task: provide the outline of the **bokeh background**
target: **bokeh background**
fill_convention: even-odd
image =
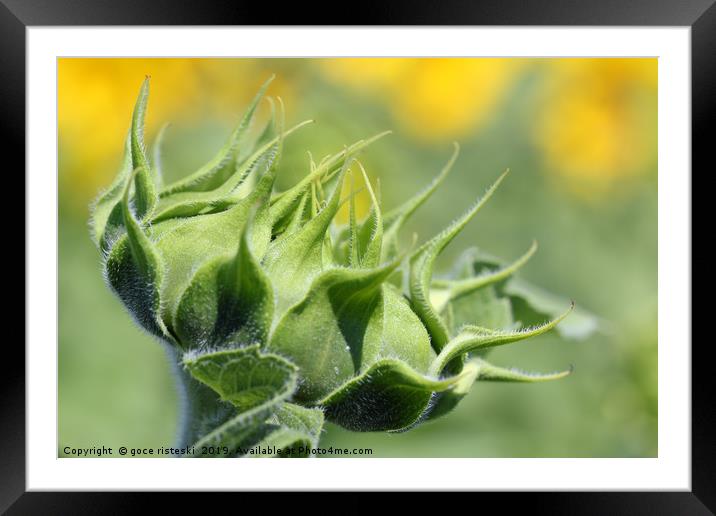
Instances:
[[[450,156],[453,140],[462,144],[461,158],[441,190],[415,215],[405,234],[416,232],[424,241],[460,213],[507,167],[513,171],[490,203],[447,249],[438,265],[445,268],[461,249],[473,244],[507,260],[521,255],[535,238],[541,244],[538,254],[521,270],[521,277],[570,297],[602,319],[601,332],[587,339],[569,342],[551,334],[495,350],[494,363],[547,372],[575,364],[575,373],[563,381],[533,385],[479,383],[451,415],[404,434],[350,433],[328,423],[321,446],[373,447],[373,456],[398,457],[654,457],[657,453],[657,59],[111,59],[60,59],[58,63],[59,229],[59,447],[119,446],[140,447],[172,445],[178,415],[177,396],[163,347],[139,330],[102,281],[99,255],[88,235],[88,206],[99,190],[109,184],[118,167],[135,97],[146,74],[152,77],[146,135],[150,142],[163,122],[172,122],[166,136],[165,171],[169,181],[192,172],[217,151],[262,81],[277,74],[268,94],[283,97],[289,124],[310,118],[317,122],[287,139],[279,186],[287,186],[307,171],[307,150],[319,158],[359,139],[392,128],[395,133],[368,149],[362,159],[373,179],[379,177],[384,207],[390,208],[425,185]]]

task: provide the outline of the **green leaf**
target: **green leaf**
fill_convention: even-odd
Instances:
[[[393,359],[384,359],[375,363],[363,373],[319,401],[318,405],[325,408],[327,418],[349,430],[358,431],[397,431],[406,430],[420,421],[429,405],[434,392],[442,392],[452,388],[460,383],[464,376],[460,375],[445,379],[437,380],[417,372],[401,361]]]
[[[259,351],[259,344],[246,347],[197,354],[188,352],[183,359],[184,365],[193,377],[216,391],[222,400],[230,403],[236,407],[241,413],[277,400],[284,400],[295,391],[297,379],[297,367],[287,360],[277,355]]]
[[[196,442],[194,456],[201,456],[202,448],[206,447],[215,456],[243,456],[258,442],[275,429],[275,425],[266,421],[279,412],[286,418],[290,417],[283,414],[291,409],[281,409],[282,403],[290,397],[295,390],[297,382],[297,369],[292,363],[277,355],[261,352],[258,345],[198,354],[191,352],[186,354],[183,360],[184,365],[193,377],[217,392],[221,399],[232,404],[238,409],[238,413],[205,435]],[[307,425],[311,420],[307,414],[295,414],[296,418],[303,417]]]
[[[200,192],[212,190],[216,188],[226,181],[227,174],[231,174],[235,166],[237,148],[246,135],[250,127],[258,105],[274,77],[270,77],[262,86],[250,104],[244,116],[224,145],[211,160],[198,170],[186,178],[180,180],[169,186],[162,192],[162,196],[183,192]]]
[[[398,254],[398,241],[399,231],[405,223],[416,210],[427,201],[430,196],[434,193],[447,176],[456,160],[459,153],[459,145],[454,142],[454,150],[453,154],[445,166],[429,185],[403,204],[387,213],[384,220],[385,230],[384,234],[383,259],[390,259]]]
[[[204,349],[221,346],[244,345],[267,342],[273,315],[273,290],[270,282],[252,253],[249,236],[250,224],[245,224],[235,256],[227,259],[222,256],[215,258],[199,268],[182,294],[172,321],[172,326],[182,346],[186,349]]]
[[[430,289],[434,264],[437,257],[441,252],[464,227],[492,195],[504,178],[507,172],[504,172],[498,179],[487,191],[484,196],[471,207],[467,212],[439,234],[416,251],[410,259],[409,284],[410,299],[414,309],[425,325],[431,337],[434,349],[438,352],[446,345],[449,339],[449,330],[445,322],[432,305],[430,298]]]

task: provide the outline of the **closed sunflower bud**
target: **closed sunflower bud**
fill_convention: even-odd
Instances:
[[[412,199],[384,214],[370,181],[357,158],[361,151],[384,134],[356,143],[312,166],[306,176],[290,189],[276,193],[274,186],[285,138],[308,122],[284,129],[282,104],[256,138],[249,129],[268,82],[264,85],[218,155],[189,177],[164,186],[157,157],[150,161],[143,145],[143,126],[150,82],[143,83],[132,117],[123,165],[113,185],[93,205],[92,236],[103,253],[106,280],[140,326],[167,344],[177,361],[187,403],[181,445],[210,446],[219,455],[247,455],[249,450],[279,450],[315,448],[325,418],[356,431],[400,431],[450,411],[477,380],[532,382],[562,378],[568,371],[540,376],[494,366],[484,359],[488,349],[551,331],[572,309],[569,305],[510,277],[536,251],[534,244],[522,258],[507,266],[473,249],[464,253],[448,278],[433,279],[434,260],[492,195],[506,174],[502,175],[473,206],[440,233],[409,254],[400,250],[398,235],[403,224],[439,186],[456,160],[458,148],[435,180]],[[353,193],[341,199],[346,177],[362,179],[373,206],[364,221],[357,219]],[[574,314],[580,323],[571,327],[572,333],[589,333],[593,325],[587,315]],[[333,220],[342,204],[349,203],[349,223],[341,227]]]

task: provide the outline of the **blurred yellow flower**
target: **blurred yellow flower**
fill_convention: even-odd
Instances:
[[[655,170],[657,143],[657,59],[620,59],[559,59],[546,61],[542,94],[538,98],[538,114],[532,130],[535,143],[542,152],[547,170],[554,174],[555,178],[577,194],[587,198],[597,198],[611,192],[617,187],[622,188],[651,168]]]
[[[385,89],[394,89],[399,88],[405,76],[417,63],[416,59],[396,58],[331,58],[318,60],[321,71],[326,77],[335,82],[347,85],[358,90],[362,90],[369,93],[375,93]]]
[[[422,141],[442,143],[446,140],[463,138],[480,130],[496,116],[505,97],[519,78],[529,71],[539,78],[540,90],[534,99],[529,114],[522,123],[544,160],[544,168],[556,179],[578,195],[597,198],[641,175],[655,164],[657,139],[657,59],[637,59],[623,58],[599,59],[431,58],[427,59],[398,58],[322,59],[319,66],[326,78],[381,99],[405,132]]]
[[[403,130],[424,142],[436,142],[441,143],[458,138],[477,130],[490,120],[508,92],[514,77],[529,60],[509,58],[355,58],[351,59],[325,59],[320,61],[320,67],[325,76],[331,80],[381,97]]]

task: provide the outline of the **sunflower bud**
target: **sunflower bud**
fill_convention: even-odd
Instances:
[[[308,122],[284,129],[282,104],[256,138],[250,128],[268,83],[263,86],[218,154],[189,177],[164,186],[158,159],[150,160],[144,148],[143,129],[149,83],[144,81],[134,110],[123,165],[114,183],[93,206],[92,234],[103,255],[107,281],[140,326],[170,346],[179,358],[190,399],[203,406],[190,410],[183,443],[229,450],[228,455],[247,455],[252,450],[315,447],[324,417],[349,429],[360,431],[401,431],[451,410],[477,380],[531,382],[561,378],[570,371],[545,375],[528,374],[495,366],[485,360],[488,349],[551,331],[572,309],[567,301],[545,309],[530,286],[511,282],[511,275],[535,253],[535,244],[515,263],[504,265],[472,249],[463,255],[449,277],[433,279],[435,259],[495,192],[505,173],[459,219],[408,255],[400,249],[399,232],[406,221],[442,183],[458,156],[457,144],[448,164],[430,185],[402,205],[384,214],[374,188],[358,159],[359,153],[383,134],[356,143],[310,167],[305,177],[290,189],[276,193],[274,186],[285,138]],[[355,192],[341,199],[347,177],[361,179],[372,203],[366,220],[356,218]],[[340,226],[334,221],[340,206],[349,202],[349,223]],[[548,317],[553,320],[525,328],[519,327]]]

